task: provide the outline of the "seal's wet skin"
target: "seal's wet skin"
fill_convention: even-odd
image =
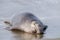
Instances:
[[[16,15],[12,18],[11,22],[7,21],[3,22],[6,24],[9,24],[9,28],[10,30],[15,29],[21,30],[28,33],[32,33],[43,34],[47,28],[47,25],[45,25],[38,19],[40,18],[38,18],[34,15],[31,13],[21,13],[17,15]]]

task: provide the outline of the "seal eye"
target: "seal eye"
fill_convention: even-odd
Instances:
[[[31,26],[34,27],[35,27],[36,24],[35,21],[32,21]]]
[[[37,25],[40,27],[41,27],[41,25]]]

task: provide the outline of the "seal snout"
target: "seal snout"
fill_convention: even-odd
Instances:
[[[40,29],[40,34],[44,34],[44,33],[46,30],[48,26],[46,24],[44,27]]]
[[[46,30],[48,26],[46,24],[42,30],[40,30],[40,34],[44,34],[44,33]]]

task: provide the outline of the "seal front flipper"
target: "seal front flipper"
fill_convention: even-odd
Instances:
[[[3,22],[7,25],[12,26],[12,25],[9,21],[5,21]]]
[[[11,22],[7,21],[4,21],[4,23],[6,27],[5,29],[10,31],[12,29],[12,25]]]

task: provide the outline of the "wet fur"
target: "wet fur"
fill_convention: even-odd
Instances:
[[[45,31],[47,27],[46,25],[43,24],[37,17],[30,13],[19,14],[14,16],[12,20],[12,23],[7,21],[4,21],[4,23],[9,25],[10,30],[14,30],[17,29],[21,31],[28,32],[28,33],[37,33],[37,30],[39,32],[41,30]],[[37,29],[34,27],[32,29],[31,24],[33,21],[37,22],[38,24],[40,24],[41,27],[41,29],[39,30],[39,29]],[[35,26],[35,23],[33,24]],[[40,27],[39,27],[40,28]],[[35,29],[34,28],[35,28]],[[26,30],[27,29],[27,30]],[[35,29],[36,29],[36,30]],[[43,33],[43,32],[42,32]]]

